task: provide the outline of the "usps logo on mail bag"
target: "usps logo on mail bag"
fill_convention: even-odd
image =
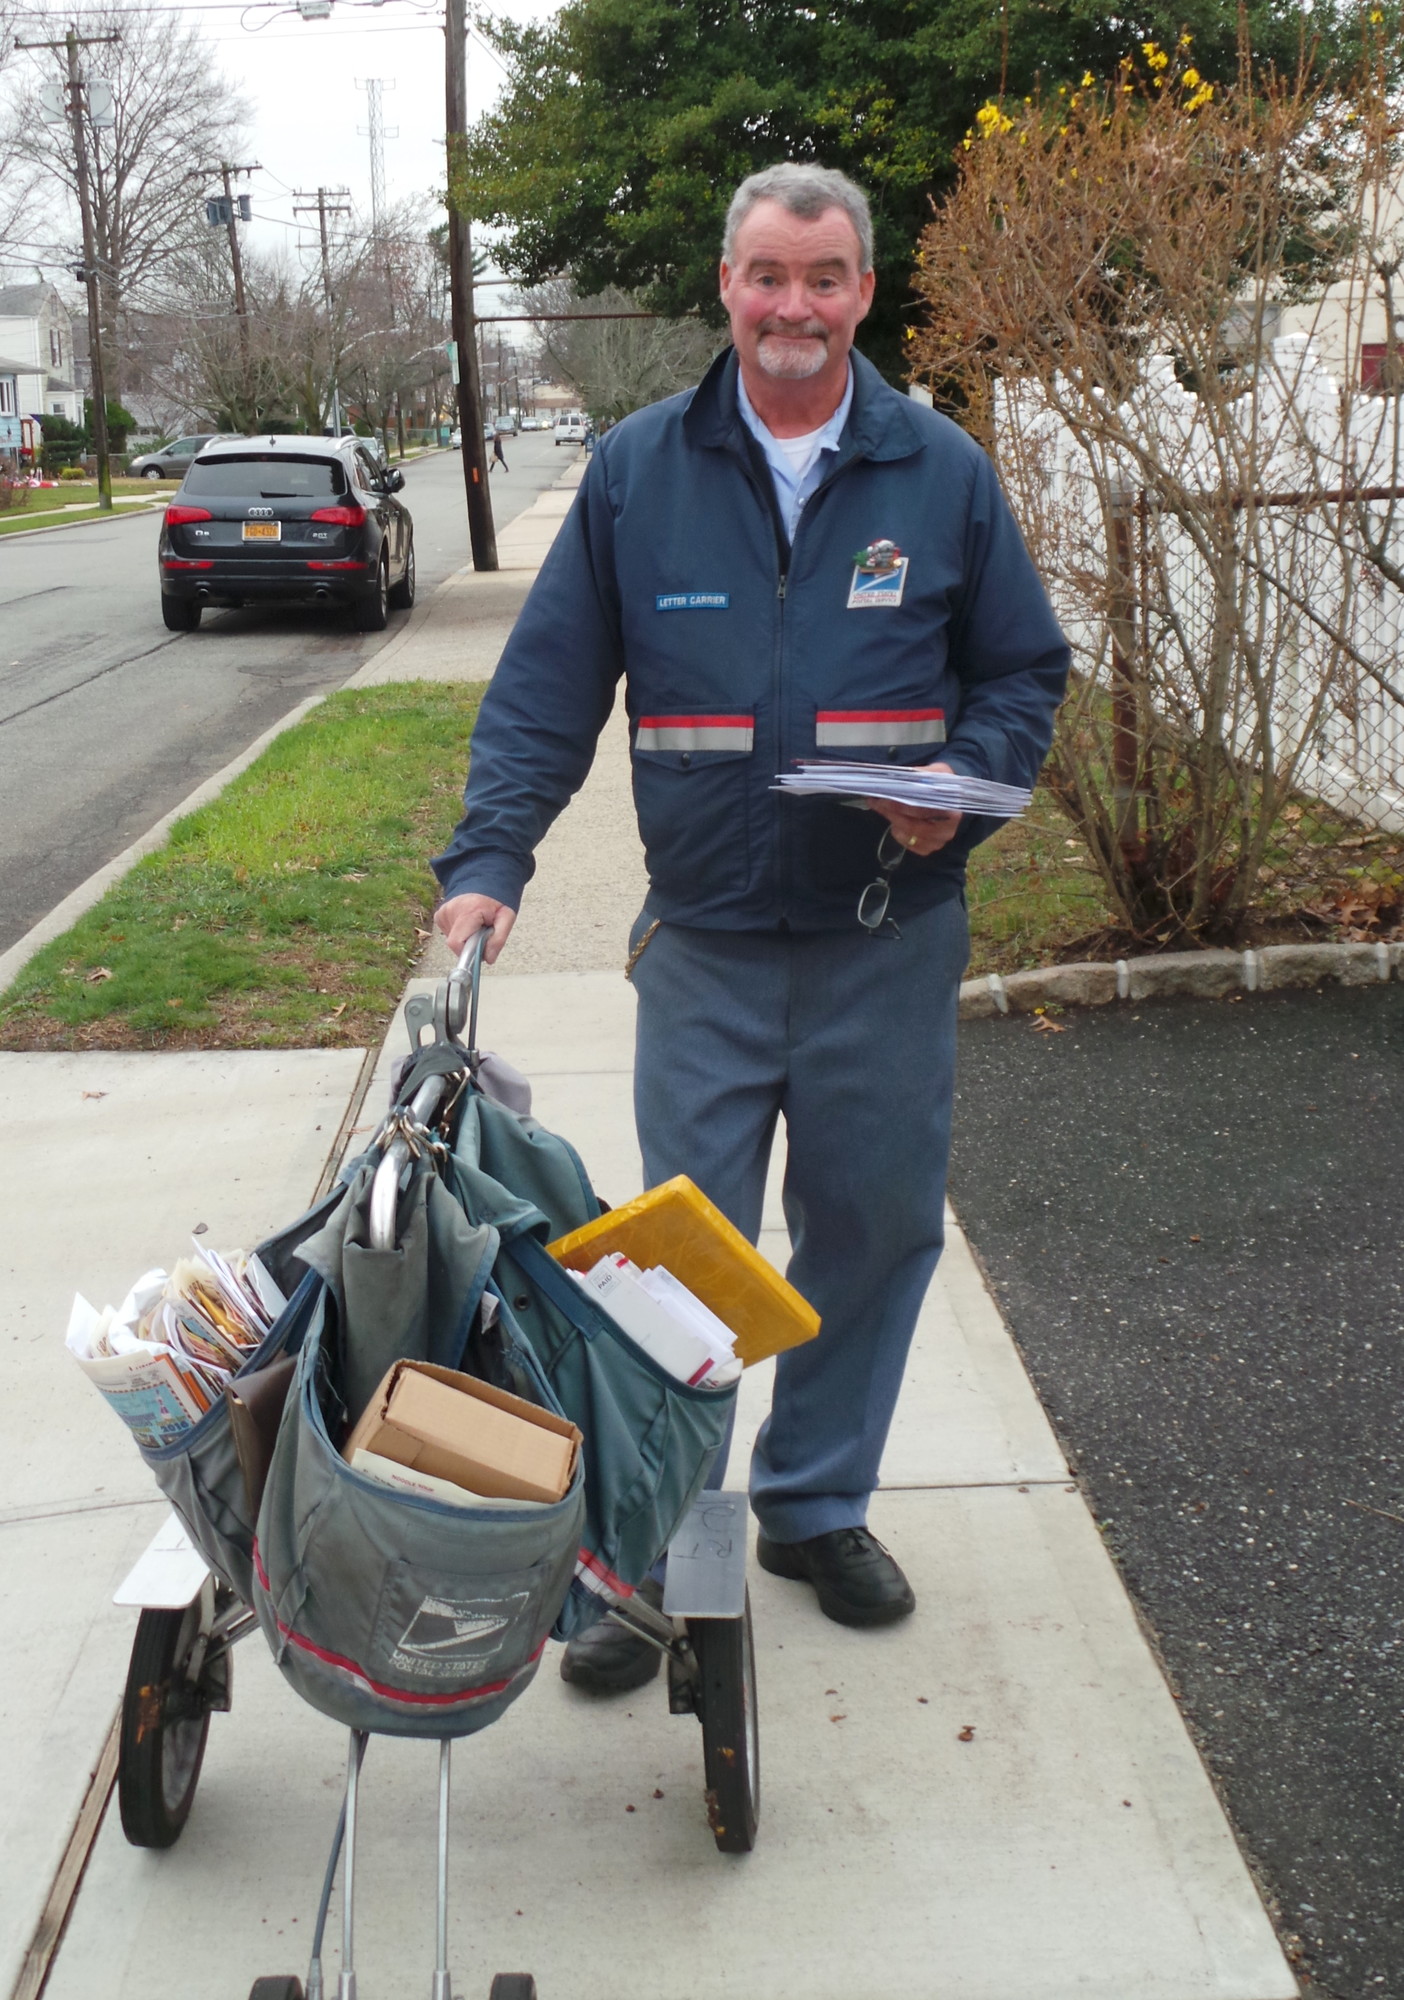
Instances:
[[[504,1633],[514,1613],[526,1605],[529,1593],[523,1591],[503,1600],[456,1600],[426,1594],[393,1650],[392,1663],[399,1672],[443,1679],[457,1674],[466,1663],[483,1664],[500,1652]]]
[[[896,607],[901,605],[909,561],[891,540],[878,539],[854,556],[854,569],[846,608]]]

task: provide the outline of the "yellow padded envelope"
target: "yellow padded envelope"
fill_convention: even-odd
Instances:
[[[621,1252],[642,1268],[662,1265],[737,1334],[736,1353],[747,1366],[815,1337],[821,1324],[817,1313],[686,1176],[678,1176],[546,1246],[552,1255],[565,1266],[585,1272],[607,1253]]]

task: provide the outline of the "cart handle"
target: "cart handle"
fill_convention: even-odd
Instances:
[[[443,996],[443,1021],[450,1037],[456,1038],[467,1020],[469,1062],[476,1059],[476,1037],[480,982],[484,950],[490,932],[485,927],[473,935],[460,954],[446,987],[439,990]],[[397,1136],[390,1144],[376,1170],[371,1189],[368,1217],[370,1248],[380,1251],[394,1250],[400,1177],[410,1158],[410,1147],[404,1136]],[[427,1126],[440,1108],[450,1079],[440,1075],[427,1078],[409,1105],[409,1120],[418,1125]]]
[[[447,985],[445,1021],[450,1037],[458,1040],[466,1020],[468,1029],[466,1046],[471,1057],[476,1055],[478,1010],[482,969],[490,928],[482,927],[470,938],[461,951]]]

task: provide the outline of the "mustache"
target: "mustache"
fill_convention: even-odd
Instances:
[[[785,338],[817,338],[827,341],[829,333],[823,322],[812,320],[798,324],[775,319],[767,319],[760,324],[758,337],[777,336]]]

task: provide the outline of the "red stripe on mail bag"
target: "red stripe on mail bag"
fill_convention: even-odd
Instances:
[[[905,746],[943,743],[946,737],[943,709],[867,709],[847,711],[819,711],[816,718],[816,743],[819,748]]]
[[[581,1584],[599,1596],[627,1598],[634,1594],[634,1587],[627,1584],[607,1567],[597,1554],[583,1546],[579,1549],[575,1573]]]
[[[637,727],[635,743],[639,751],[706,751],[749,752],[753,749],[754,715],[690,715],[641,716]]]

